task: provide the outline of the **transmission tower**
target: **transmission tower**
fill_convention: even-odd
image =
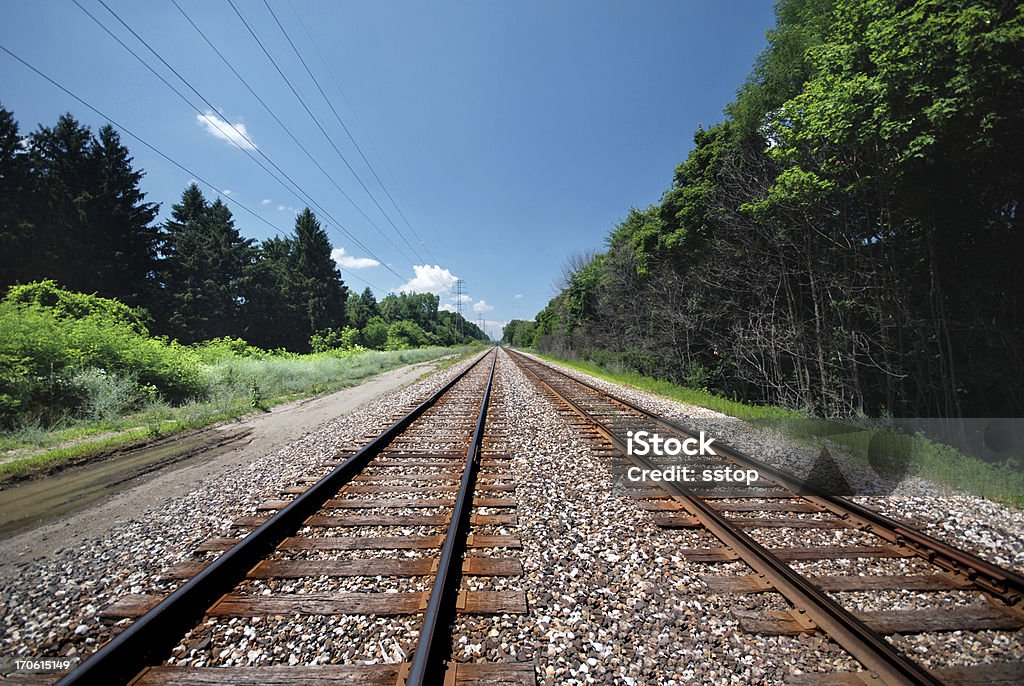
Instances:
[[[457,323],[459,334],[461,339],[464,334],[463,328],[462,303],[463,289],[465,282],[461,279],[457,279],[455,283],[456,297]]]

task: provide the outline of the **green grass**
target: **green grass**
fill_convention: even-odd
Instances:
[[[0,450],[22,454],[0,465],[0,480],[30,476],[155,437],[198,428],[298,399],[330,392],[351,386],[368,377],[398,367],[450,355],[461,358],[479,351],[480,346],[461,346],[452,348],[435,347],[394,351],[365,351],[343,355],[324,353],[314,355],[253,358],[227,356],[204,364],[201,373],[207,390],[203,399],[176,406],[165,402],[152,401],[138,411],[116,417],[68,420],[48,430],[34,425],[0,435]],[[253,387],[257,389],[258,402],[254,406]]]
[[[663,396],[684,403],[703,407],[744,420],[768,420],[768,424],[782,431],[789,438],[809,445],[819,445],[826,439],[845,448],[854,459],[869,465],[868,443],[875,431],[849,431],[841,422],[808,418],[803,414],[775,406],[747,404],[714,395],[706,390],[689,388],[666,381],[626,371],[610,371],[593,363],[567,360],[531,351],[539,357],[617,384]],[[938,485],[1019,507],[1024,507],[1024,472],[1012,463],[994,464],[966,455],[947,445],[930,440],[920,435],[908,436],[894,429],[889,435],[893,441],[906,442],[911,473]],[[770,420],[800,420],[796,421],[774,421]]]
[[[776,406],[746,404],[716,395],[704,389],[697,389],[681,386],[668,381],[651,377],[628,371],[610,371],[598,365],[588,362],[564,360],[550,355],[533,353],[542,358],[605,380],[636,389],[651,392],[684,403],[703,407],[742,419],[772,419],[795,418],[805,416],[798,413]]]

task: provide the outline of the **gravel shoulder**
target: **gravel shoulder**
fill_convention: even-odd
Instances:
[[[202,430],[214,434],[238,434],[244,436],[207,453],[189,457],[184,463],[179,463],[137,479],[129,489],[123,490],[104,502],[75,512],[59,520],[24,531],[6,540],[0,550],[0,578],[6,577],[27,562],[39,562],[52,557],[60,550],[79,545],[82,541],[106,535],[146,508],[175,498],[214,482],[219,476],[253,464],[336,417],[349,413],[384,393],[407,385],[436,366],[437,360],[407,366],[380,374],[357,386],[314,398],[304,399],[280,405],[263,414],[252,414],[238,420],[229,421]]]

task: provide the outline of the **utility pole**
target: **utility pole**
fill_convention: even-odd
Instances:
[[[484,330],[484,322],[482,313],[478,314],[478,328],[487,335],[485,331]]]

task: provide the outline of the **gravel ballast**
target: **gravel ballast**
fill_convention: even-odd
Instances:
[[[499,358],[493,402],[500,413],[500,434],[488,439],[487,448],[510,455],[518,526],[474,526],[473,534],[518,534],[523,549],[474,549],[472,555],[518,557],[525,576],[464,579],[463,589],[522,590],[528,595],[528,614],[459,618],[452,659],[464,662],[532,662],[542,684],[775,684],[797,673],[860,670],[857,661],[821,635],[775,636],[746,634],[731,611],[787,609],[786,601],[774,593],[737,596],[710,593],[699,576],[750,574],[744,563],[704,564],[682,560],[680,549],[719,545],[704,531],[659,529],[632,498],[614,494],[607,462],[506,356]],[[97,539],[85,541],[43,561],[30,561],[0,581],[5,626],[1,639],[5,656],[34,657],[89,654],[116,630],[97,617],[102,608],[127,593],[164,594],[178,583],[158,579],[170,564],[190,558],[195,546],[213,536],[240,535],[230,524],[302,477],[325,473],[335,452],[353,449],[469,364],[462,363],[408,387],[383,395],[357,411],[327,423],[289,446],[188,494],[159,503]],[[273,617],[206,620],[173,653],[171,664],[240,665],[396,662],[408,659],[419,626],[416,617]],[[909,493],[860,499],[865,504],[921,526],[926,532],[997,563],[1024,570],[1024,516],[1020,511],[966,495],[935,496],[929,485],[910,480]],[[981,631],[896,637],[893,642],[930,667],[1019,659],[1024,632]],[[429,578],[386,579],[383,588],[367,578],[245,581],[247,594],[422,589]],[[800,546],[815,543],[878,544],[878,539],[856,531],[752,529],[754,537],[770,546]],[[929,572],[919,560],[864,560],[794,562],[800,572],[821,574]],[[719,414],[566,371],[657,413],[682,420],[721,418]],[[927,607],[928,593],[835,594],[857,610]],[[762,446],[740,432],[728,441],[762,460],[782,466],[803,458],[783,442]],[[307,529],[302,536],[436,535],[432,527],[379,527],[375,529]],[[430,550],[349,552],[333,558],[422,557]],[[971,602],[959,591],[940,594],[946,606]],[[406,508],[408,515],[438,512],[434,509]],[[377,473],[412,473],[416,468],[388,469]],[[318,559],[321,555],[304,553],[290,558]],[[744,516],[780,516],[768,511]]]

